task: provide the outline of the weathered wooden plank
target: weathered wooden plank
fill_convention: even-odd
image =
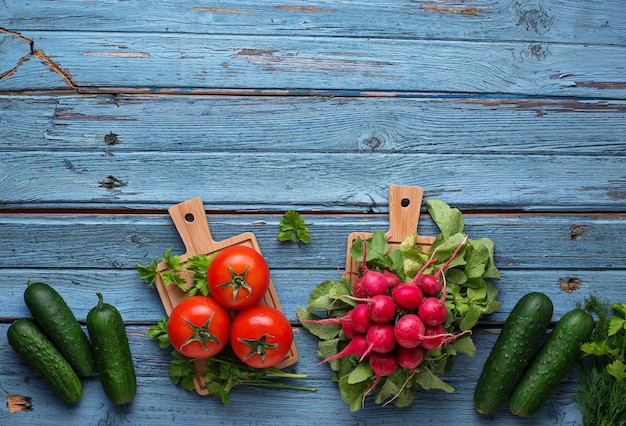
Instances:
[[[356,38],[255,36],[176,34],[92,33],[23,31],[22,36],[34,43],[39,54],[30,58],[46,64],[53,72],[66,80],[68,89],[102,92],[191,93],[213,92],[226,89],[272,89],[301,91],[322,90],[339,94],[347,91],[360,94],[368,92],[450,92],[516,94],[548,96],[623,98],[626,90],[623,68],[617,58],[626,57],[625,47],[617,45],[565,44],[534,42],[494,42]],[[18,68],[14,73],[0,81],[0,91],[31,88],[31,75],[23,76]]]
[[[5,253],[0,259],[0,268],[133,269],[137,263],[148,263],[171,246],[174,253],[184,253],[180,239],[168,216],[128,215],[102,215],[98,216],[68,215],[18,215],[0,214],[0,252]],[[623,215],[610,216],[600,215],[553,215],[515,214],[510,216],[465,214],[465,230],[471,238],[489,237],[496,245],[496,261],[502,269],[563,269],[618,270],[624,268],[626,228]],[[218,241],[246,232],[254,232],[271,269],[320,269],[335,270],[345,267],[346,236],[355,231],[388,230],[388,218],[375,215],[346,216],[304,215],[310,231],[312,242],[299,248],[294,244],[278,242],[277,237],[279,216],[209,215],[208,219],[213,237]],[[428,217],[421,217],[418,231],[420,235],[437,235],[437,230]]]
[[[194,152],[210,150],[214,152],[245,151],[254,152],[387,153],[427,153],[554,154],[626,155],[624,144],[626,102],[600,100],[451,97],[389,98],[330,97],[178,96],[60,96],[0,96],[0,151],[90,151],[110,155],[132,151]]]
[[[486,40],[534,40],[571,43],[623,44],[626,39],[626,16],[612,4],[598,0],[564,2],[555,0],[526,2],[477,0],[469,2],[388,0],[374,2],[338,2],[330,0],[319,0],[291,3],[247,0],[239,1],[220,1],[219,8],[201,1],[157,2],[134,1],[114,2],[93,2],[87,9],[81,0],[57,2],[32,2],[25,4],[18,0],[5,0],[0,7],[4,13],[3,26],[10,29],[58,31],[155,32],[217,34],[231,34],[331,36]],[[147,7],[151,14],[144,13]]]
[[[173,385],[167,376],[168,355],[145,336],[146,327],[127,327],[138,378],[137,397],[129,407],[115,407],[107,403],[97,378],[85,380],[84,398],[75,406],[66,405],[59,401],[6,344],[6,324],[0,324],[0,379],[2,383],[0,396],[6,398],[7,394],[18,394],[32,397],[33,411],[10,414],[4,403],[0,409],[0,421],[9,421],[11,425],[41,424],[61,424],[69,418],[78,423],[111,422],[118,424],[140,424],[169,425],[173,423],[199,424],[205,422],[209,412],[212,423],[236,424],[265,424],[279,422],[291,425],[309,425],[314,417],[319,424],[353,424],[368,423],[392,425],[404,425],[419,417],[423,423],[449,424],[451,412],[466,424],[483,424],[486,420],[502,425],[519,425],[521,420],[512,416],[504,406],[494,416],[482,417],[475,412],[471,396],[482,365],[497,335],[492,332],[475,333],[474,339],[479,350],[474,358],[461,355],[457,357],[453,371],[445,377],[457,391],[448,395],[439,391],[421,392],[417,400],[408,408],[382,407],[370,402],[365,409],[351,414],[347,406],[342,402],[335,383],[330,380],[328,365],[317,365],[315,338],[301,331],[295,335],[300,357],[294,368],[297,372],[307,374],[308,378],[295,383],[319,388],[317,392],[310,393],[269,389],[260,393],[258,388],[236,387],[231,396],[231,404],[225,406],[213,397],[202,397]],[[580,416],[573,403],[572,394],[576,389],[576,375],[573,369],[543,409],[536,416],[523,420],[526,425],[580,424]]]
[[[623,157],[610,156],[500,155],[481,154],[467,155],[451,154],[433,155],[417,152],[412,154],[366,153],[359,154],[294,152],[283,153],[230,152],[212,153],[207,145],[206,152],[122,152],[112,155],[106,147],[102,153],[86,152],[6,152],[0,165],[0,205],[6,207],[140,207],[149,206],[159,208],[199,195],[210,208],[276,210],[289,206],[299,209],[331,209],[367,211],[376,206],[385,206],[389,184],[419,185],[425,188],[427,197],[444,198],[450,203],[467,208],[585,212],[594,211],[623,212],[626,201]]]

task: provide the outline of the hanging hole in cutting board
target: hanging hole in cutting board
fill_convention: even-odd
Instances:
[[[188,213],[185,215],[185,219],[187,223],[193,223],[195,219],[193,214],[192,213]]]
[[[408,207],[410,204],[410,200],[407,198],[403,198],[401,201],[401,206],[404,207]]]

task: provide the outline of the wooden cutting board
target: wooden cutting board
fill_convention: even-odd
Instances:
[[[250,247],[261,253],[256,237],[253,233],[248,232],[217,242],[212,238],[202,200],[198,198],[193,198],[170,207],[168,211],[173,221],[185,247],[186,253],[180,256],[183,263],[189,258],[199,254],[207,255],[230,246],[243,245]],[[186,298],[187,294],[173,284],[164,286],[159,276],[156,281],[156,287],[168,317],[176,305]],[[282,311],[273,283],[270,278],[269,288],[260,303],[274,307]],[[294,364],[298,358],[297,350],[294,343],[286,357],[275,367],[280,369]],[[193,380],[198,394],[205,395],[209,393],[204,386],[204,380],[201,376]],[[206,360],[197,360],[195,364],[196,371],[203,372],[206,365]],[[168,264],[160,263],[159,269],[165,269]],[[186,279],[191,283],[191,274],[187,274]]]
[[[430,248],[436,237],[418,235],[417,230],[423,195],[423,187],[391,185],[389,189],[389,229],[386,233],[392,249],[398,247],[406,237],[412,234],[416,234],[417,238],[416,242],[426,253]],[[359,236],[363,241],[373,236],[372,232],[354,232],[349,235],[347,240],[346,263],[346,275],[353,284],[356,280],[359,267],[363,259],[354,259],[350,253],[350,249]]]

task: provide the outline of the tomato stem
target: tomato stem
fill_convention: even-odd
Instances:
[[[217,287],[232,287],[232,299],[235,300],[237,299],[237,295],[240,290],[243,289],[247,290],[248,293],[252,293],[252,289],[246,280],[249,269],[248,265],[243,272],[239,274],[228,264],[228,268],[231,274],[231,279],[221,284],[217,285]]]
[[[249,339],[239,338],[238,341],[247,345],[250,349],[249,353],[244,357],[243,361],[244,361],[255,355],[259,355],[261,358],[261,364],[265,363],[265,359],[267,351],[272,349],[276,349],[280,346],[276,343],[268,343],[266,339],[274,337],[266,333],[258,339]]]
[[[180,349],[191,343],[197,341],[203,348],[206,352],[210,352],[207,346],[208,342],[220,344],[219,339],[213,335],[210,331],[210,326],[215,314],[214,311],[204,324],[200,326],[194,324],[185,318],[183,316],[182,318],[185,322],[192,330],[192,334],[186,341],[181,344]]]

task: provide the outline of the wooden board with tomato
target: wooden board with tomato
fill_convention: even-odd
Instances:
[[[261,253],[257,239],[253,233],[249,232],[216,242],[211,235],[202,200],[196,197],[171,206],[168,211],[186,249],[180,257],[183,263],[191,257],[202,254],[212,258],[206,276],[211,298],[199,295],[191,298],[177,285],[165,285],[160,274],[156,278],[156,287],[169,320],[168,329],[177,340],[172,342],[175,349],[187,357],[196,358],[195,367],[198,374],[194,379],[195,389],[199,394],[209,395],[202,372],[207,368],[206,358],[214,355],[225,347],[231,335],[248,338],[254,335],[249,331],[233,334],[230,321],[242,311],[260,303],[277,311],[267,310],[266,315],[283,325],[288,322],[282,311],[270,274],[270,270]],[[287,367],[297,362],[298,354],[292,335],[281,331],[275,339],[276,347],[264,348],[263,357],[253,354],[253,359],[245,361],[257,367],[265,366],[279,368]],[[231,346],[242,359],[247,356],[242,352],[247,348],[235,339]],[[193,322],[185,316],[194,310],[203,312]],[[193,273],[183,272],[180,274],[191,283]],[[162,262],[158,268],[163,269],[169,266]],[[183,309],[176,309],[182,302],[186,305]],[[239,325],[236,331],[250,326]],[[177,325],[172,325],[172,317],[177,321]],[[279,325],[271,328],[281,330]]]

